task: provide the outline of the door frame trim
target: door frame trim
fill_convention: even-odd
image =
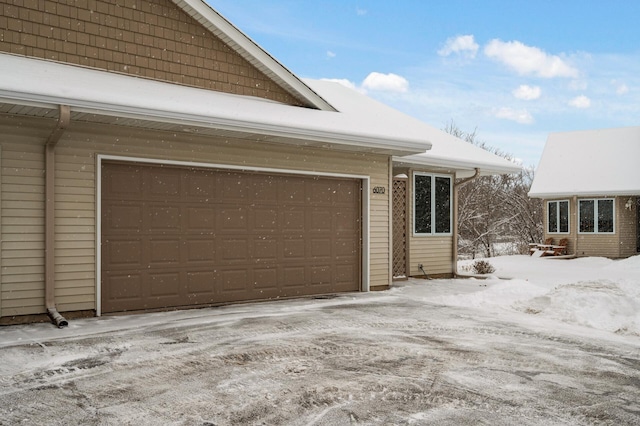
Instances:
[[[367,293],[370,289],[370,176],[364,175],[337,173],[292,169],[271,168],[212,163],[196,162],[161,159],[138,157],[98,154],[96,160],[95,186],[96,190],[96,234],[95,238],[96,244],[95,256],[96,278],[96,316],[101,316],[101,260],[102,196],[102,161],[115,161],[127,163],[138,163],[187,167],[193,167],[205,169],[216,169],[291,175],[347,178],[360,180],[362,185],[361,214],[361,237],[362,241],[361,254],[361,276],[360,291]]]

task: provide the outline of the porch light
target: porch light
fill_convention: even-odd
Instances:
[[[630,198],[626,201],[625,208],[625,209],[630,210],[632,210],[633,204],[633,200],[634,199]]]

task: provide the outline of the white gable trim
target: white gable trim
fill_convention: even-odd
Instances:
[[[305,84],[283,65],[241,31],[212,8],[201,0],[172,0],[175,4],[200,23],[253,65],[279,83],[297,98],[311,106],[321,110],[336,111],[329,103]]]

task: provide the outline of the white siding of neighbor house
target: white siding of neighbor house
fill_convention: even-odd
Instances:
[[[56,147],[55,260],[57,308],[61,312],[96,309],[96,187],[97,154],[241,166],[370,176],[370,187],[389,186],[389,156],[337,151],[280,144],[259,143],[247,140],[219,138],[151,131],[117,126],[72,122]],[[1,178],[1,209],[0,222],[2,235],[1,252],[2,272],[0,284],[0,311],[2,316],[44,313],[44,142],[55,125],[55,120],[20,118],[0,115],[0,129],[4,138],[0,141],[2,171]],[[370,194],[370,288],[383,288],[389,285],[390,271],[389,207],[390,187],[385,194]]]

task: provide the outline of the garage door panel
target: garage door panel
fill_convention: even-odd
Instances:
[[[150,285],[149,288],[149,296],[152,298],[178,298],[180,287],[180,273],[177,271],[170,272],[150,271],[148,272]]]
[[[216,195],[217,199],[224,203],[230,203],[241,202],[246,199],[249,191],[249,175],[241,173],[229,172],[222,172],[217,175],[217,188]]]
[[[311,237],[307,239],[308,248],[307,249],[311,256],[314,261],[325,261],[331,258],[333,245],[331,239],[327,237]]]
[[[275,265],[271,267],[261,268],[257,267],[253,269],[254,281],[253,287],[261,292],[268,291],[272,291],[277,292],[279,279],[277,267]]]
[[[306,267],[303,265],[299,265],[295,266],[282,266],[282,272],[283,280],[281,285],[287,292],[290,289],[299,289],[304,288],[306,281]]]
[[[221,238],[220,250],[218,250],[218,257],[221,264],[238,263],[238,262],[247,263],[250,257],[248,236],[244,238]]]
[[[239,269],[225,268],[220,271],[221,291],[222,294],[228,294],[232,293],[237,294],[244,294],[247,292],[249,283],[249,274],[246,268]]]
[[[121,164],[104,162],[103,166],[102,211],[102,312],[178,307],[345,291],[358,291],[361,279],[361,183],[357,180],[155,166],[147,164]],[[120,196],[122,189],[115,186],[128,184],[132,178],[140,184],[125,189],[126,199]]]
[[[181,191],[181,170],[170,168],[164,170],[161,168],[157,168],[151,173],[146,175],[145,184],[147,188],[146,194],[152,198],[165,200],[169,197],[175,197],[180,195]]]
[[[138,197],[142,190],[143,186],[143,180],[144,176],[140,169],[133,167],[129,168],[121,168],[115,169],[105,177],[103,179],[103,184],[106,191],[121,200],[127,200],[129,199],[138,200]]]
[[[181,244],[180,239],[176,238],[177,239],[164,239],[160,240],[154,239],[148,241],[146,245],[147,247],[149,256],[148,261],[150,266],[161,265],[165,267],[178,266],[181,262]]]
[[[271,261],[277,261],[279,258],[278,254],[279,250],[278,238],[274,237],[259,237],[253,240],[253,258],[257,261],[262,261],[266,260]]]
[[[159,204],[154,202],[153,204],[149,204],[145,210],[145,223],[149,225],[146,231],[156,232],[161,231],[163,232],[172,231],[180,232],[182,228],[181,213],[181,208],[168,206],[164,203]]]
[[[216,196],[216,190],[215,179],[212,178],[212,173],[209,171],[194,170],[186,174],[185,183],[187,201],[192,202],[208,202],[214,200]]]
[[[115,232],[119,231],[127,233],[132,232],[139,232],[143,221],[144,214],[142,205],[138,204],[134,204],[114,203],[105,211],[103,225],[108,231]]]
[[[296,238],[285,238],[283,241],[283,258],[286,260],[303,260],[307,258],[306,251],[306,242],[302,235]]]
[[[306,198],[307,204],[314,204],[327,205],[332,202],[332,195],[335,190],[333,186],[330,181],[324,180],[313,180],[308,183]]]
[[[279,188],[281,184],[281,178],[272,176],[265,179],[253,179],[251,190],[249,197],[254,201],[260,203],[275,204],[278,200]]]
[[[347,238],[336,238],[334,246],[336,259],[339,261],[352,260],[358,256],[358,244],[353,239]]]
[[[304,231],[306,223],[305,220],[305,208],[303,207],[287,206],[282,214],[284,216],[281,224],[281,228],[283,232],[295,232]]]
[[[123,268],[132,268],[139,269],[143,267],[144,263],[140,255],[143,250],[143,243],[140,238],[134,240],[131,236],[124,239],[113,236],[105,246],[103,253],[105,259],[114,269]]]
[[[186,257],[185,261],[193,266],[203,263],[210,265],[215,261],[216,250],[215,249],[216,246],[214,241],[210,238],[199,237],[202,239],[194,237],[186,237],[187,239],[184,244],[184,248],[183,252]]]
[[[185,217],[186,223],[184,224],[186,228],[185,231],[194,233],[211,232],[215,229],[216,209],[212,206],[207,207],[197,206],[197,207],[189,205],[182,210],[185,211]]]
[[[108,299],[117,302],[136,302],[143,299],[144,295],[142,282],[143,282],[141,273],[119,273],[108,273],[103,276],[106,286]]]
[[[211,298],[215,294],[216,272],[209,270],[204,270],[202,271],[194,271],[186,273],[186,289],[187,293],[197,296],[210,295]]]
[[[248,208],[244,207],[227,207],[225,206],[217,212],[216,227],[219,232],[230,231],[238,232],[239,231],[243,232],[247,230],[248,216]]]
[[[254,230],[269,230],[273,232],[278,231],[279,213],[277,207],[265,207],[255,206],[251,211],[253,219],[253,223],[251,228]]]
[[[309,208],[307,214],[309,220],[308,224],[308,228],[313,231],[326,232],[331,232],[332,226],[332,210],[322,210],[311,208]]]

